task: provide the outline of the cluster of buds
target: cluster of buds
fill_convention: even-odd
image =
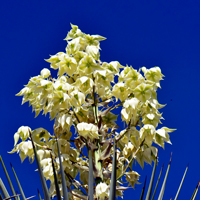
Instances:
[[[117,149],[117,196],[123,196],[123,178],[133,187],[137,182],[139,178],[139,174],[131,167],[134,162],[138,162],[143,168],[144,162],[150,163],[156,159],[157,153],[157,149],[154,144],[164,147],[165,142],[170,143],[170,141],[168,133],[174,131],[165,127],[157,129],[158,124],[161,123],[162,115],[158,110],[164,106],[157,102],[157,89],[160,88],[160,82],[163,76],[159,67],[135,69],[131,66],[121,66],[117,60],[109,63],[100,61],[100,41],[105,40],[103,36],[85,34],[76,26],[72,24],[72,28],[65,39],[68,43],[65,52],[60,52],[46,60],[54,70],[58,70],[58,77],[53,79],[49,69],[43,69],[39,75],[31,78],[28,83],[17,95],[23,97],[22,103],[29,102],[37,116],[42,111],[45,115],[49,113],[51,120],[55,119],[52,135],[42,127],[34,130],[26,126],[20,127],[14,136],[15,143],[14,148],[11,152],[18,152],[22,161],[28,156],[31,163],[34,159],[34,155],[29,133],[31,133],[45,177],[51,181],[51,185],[49,191],[53,197],[55,193],[54,180],[51,158],[52,155],[58,175],[58,180],[62,179],[59,174],[60,168],[56,140],[58,140],[68,188],[70,188],[71,194],[70,199],[86,199],[88,194],[88,182],[89,164],[88,151],[91,150],[94,169],[95,189],[95,199],[107,199],[109,195],[110,181],[110,177],[112,169],[113,148],[113,140],[116,139]],[[121,114],[116,115],[120,108]],[[119,127],[124,123],[124,127]]]

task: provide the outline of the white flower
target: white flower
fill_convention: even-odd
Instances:
[[[125,148],[123,149],[123,153],[126,158],[127,158],[133,153],[134,147],[131,142],[128,142],[128,146],[127,144],[125,144]]]
[[[135,97],[139,99],[140,101],[145,102],[145,101],[150,99],[151,95],[151,90],[153,89],[153,85],[145,84],[146,83],[141,83],[141,84],[137,86],[134,90],[134,93]]]
[[[29,161],[31,157],[32,158],[34,153],[33,151],[32,142],[30,141],[25,141],[23,142],[22,142],[18,145],[17,146],[16,150],[18,151],[21,159],[21,161],[22,163],[27,156],[29,157]]]
[[[77,87],[77,89],[86,95],[91,92],[91,91],[93,87],[94,83],[92,79],[85,76],[81,76],[83,77],[77,79],[75,83],[73,85]]]
[[[105,183],[101,183],[103,182],[99,183],[96,187],[96,196],[100,198],[100,200],[103,200],[104,198],[109,196],[109,192],[108,185]]]
[[[70,76],[72,76],[77,69],[77,64],[76,60],[72,57],[71,57],[66,54],[66,55],[63,56],[59,64],[60,64],[59,66],[59,70],[58,74],[61,76],[66,73],[67,74]]]
[[[142,67],[142,72],[143,70],[146,79],[151,81],[159,83],[160,80],[164,80],[161,78],[165,76],[161,73],[161,69],[159,67],[155,67],[148,69],[145,68],[147,67]]]
[[[94,125],[90,123],[81,122],[83,123],[79,123],[77,126],[78,131],[79,135],[83,135],[81,136],[86,137],[97,138],[98,140],[98,130],[97,126]]]
[[[70,93],[71,99],[71,104],[75,107],[80,107],[85,101],[85,97],[84,93],[77,91],[79,90],[74,90],[74,91]]]
[[[31,129],[27,126],[21,126],[18,130],[14,135],[14,140],[15,142],[14,147],[16,145],[19,139],[19,136],[22,140],[23,141],[24,141],[28,138],[29,134],[29,129],[31,132]]]
[[[51,180],[52,183],[54,179],[53,171],[52,162],[51,158],[46,158],[42,160],[41,159],[40,163],[43,169],[43,173],[45,178],[48,180],[48,179]]]
[[[132,107],[130,108],[135,109],[136,109],[137,106],[139,102],[140,101],[136,98],[131,98],[133,99],[126,100],[124,104],[122,105],[126,108]]]
[[[135,183],[139,183],[136,181],[138,181],[140,176],[137,172],[133,171],[130,171],[125,173],[126,175],[126,179],[129,183],[129,185],[130,185],[134,188]]]
[[[65,130],[66,129],[68,131],[70,131],[70,128],[72,124],[72,119],[71,115],[65,114],[61,114],[60,112],[56,118],[55,124],[58,126],[59,126],[63,127],[61,128]]]
[[[43,69],[43,71],[42,69],[40,73],[42,78],[47,78],[51,75],[50,70],[49,70],[46,68]]]
[[[153,139],[154,136],[156,132],[155,133],[155,128],[154,126],[150,124],[147,124],[143,126],[140,130],[139,135],[140,133],[140,137],[143,141],[145,138],[145,143],[150,146],[151,146]]]
[[[138,120],[136,120],[137,116],[137,113],[139,101],[137,98],[134,98],[130,99],[124,101],[126,102],[122,105],[126,108],[122,109],[121,113],[122,115],[122,119],[126,121],[128,123],[131,119],[133,124],[134,123]]]
[[[129,91],[127,87],[126,87],[124,83],[120,82],[121,83],[118,83],[114,85],[112,90],[113,96],[115,96],[117,100],[118,98],[122,101],[123,101],[128,97],[129,93]]]
[[[99,51],[99,47],[98,46],[90,45],[86,47],[86,53],[89,53],[87,54],[91,56],[96,60],[98,60],[100,55]]]
[[[31,141],[27,141],[23,143],[21,147],[21,152],[22,150],[25,155],[29,155],[32,154],[33,151],[32,150],[33,146],[32,148],[32,142]]]

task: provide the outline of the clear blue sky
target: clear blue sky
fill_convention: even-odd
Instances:
[[[194,189],[200,178],[200,172],[199,168],[200,162],[199,156],[200,148],[199,118],[200,108],[199,104],[200,92],[199,78],[200,70],[200,1],[172,0],[150,0],[99,1],[81,0],[74,1],[60,0],[34,0],[24,1],[7,0],[1,2],[0,11],[0,34],[1,76],[0,80],[1,88],[0,108],[1,112],[0,119],[1,129],[0,152],[8,169],[11,160],[18,175],[27,197],[37,194],[36,187],[41,188],[38,174],[35,172],[36,164],[30,165],[27,158],[22,165],[18,154],[7,154],[13,147],[13,135],[21,125],[27,125],[33,129],[43,127],[51,133],[53,122],[49,122],[49,118],[41,115],[36,118],[27,104],[21,105],[22,97],[14,97],[28,81],[30,77],[38,75],[43,67],[49,68],[49,64],[43,61],[59,51],[64,51],[67,43],[63,40],[70,29],[70,23],[78,25],[83,32],[90,34],[98,34],[108,38],[101,43],[101,60],[108,62],[117,60],[123,65],[131,65],[137,69],[143,66],[149,67],[159,66],[165,76],[164,81],[161,82],[162,89],[158,91],[158,102],[168,105],[162,109],[164,119],[163,125],[172,128],[177,128],[176,132],[171,133],[171,140],[173,145],[166,145],[165,151],[160,150],[159,157],[159,171],[163,162],[165,162],[165,171],[172,151],[173,157],[164,199],[168,199],[172,196],[174,197],[186,166],[189,162],[189,169],[179,199],[190,199]],[[124,200],[138,199],[143,184],[137,186],[135,190],[129,190],[125,192]],[[150,178],[151,166],[145,165],[144,170],[139,170],[141,177],[140,182],[143,183],[146,175]],[[5,180],[2,168],[0,165],[0,177]]]

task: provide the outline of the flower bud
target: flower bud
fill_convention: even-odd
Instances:
[[[47,78],[51,75],[50,70],[49,70],[46,68],[43,69],[43,71],[42,69],[40,73],[42,78]]]

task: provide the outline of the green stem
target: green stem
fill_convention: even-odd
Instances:
[[[100,154],[101,156],[101,151],[99,143],[99,141],[97,141],[98,145],[97,143],[98,147],[98,149],[94,151],[94,155],[95,165],[97,169],[99,174],[98,174],[99,176],[95,178],[95,181],[96,185],[100,183],[100,181],[101,183],[103,179],[102,168],[102,164],[103,163],[99,162]]]
[[[118,180],[122,177],[123,177],[129,167],[129,166],[135,157],[138,152],[142,146],[144,142],[144,140],[143,140],[139,147],[137,149],[134,153],[132,157],[129,162],[124,171],[117,179]]]
[[[98,123],[98,112],[96,99],[95,90],[95,84],[93,87],[93,99],[94,101],[93,110],[95,118],[95,123],[99,124]]]
[[[125,101],[121,102],[115,106],[109,111],[111,111],[115,109],[120,106],[120,105],[124,103],[124,102]]]
[[[116,143],[117,142],[122,138],[123,138],[123,136],[127,133],[130,128],[131,121],[130,121],[127,127],[125,132],[120,136],[116,139]]]
[[[76,118],[78,122],[79,124],[80,122],[80,121],[77,116],[74,110],[73,105],[72,108],[74,115]]]

